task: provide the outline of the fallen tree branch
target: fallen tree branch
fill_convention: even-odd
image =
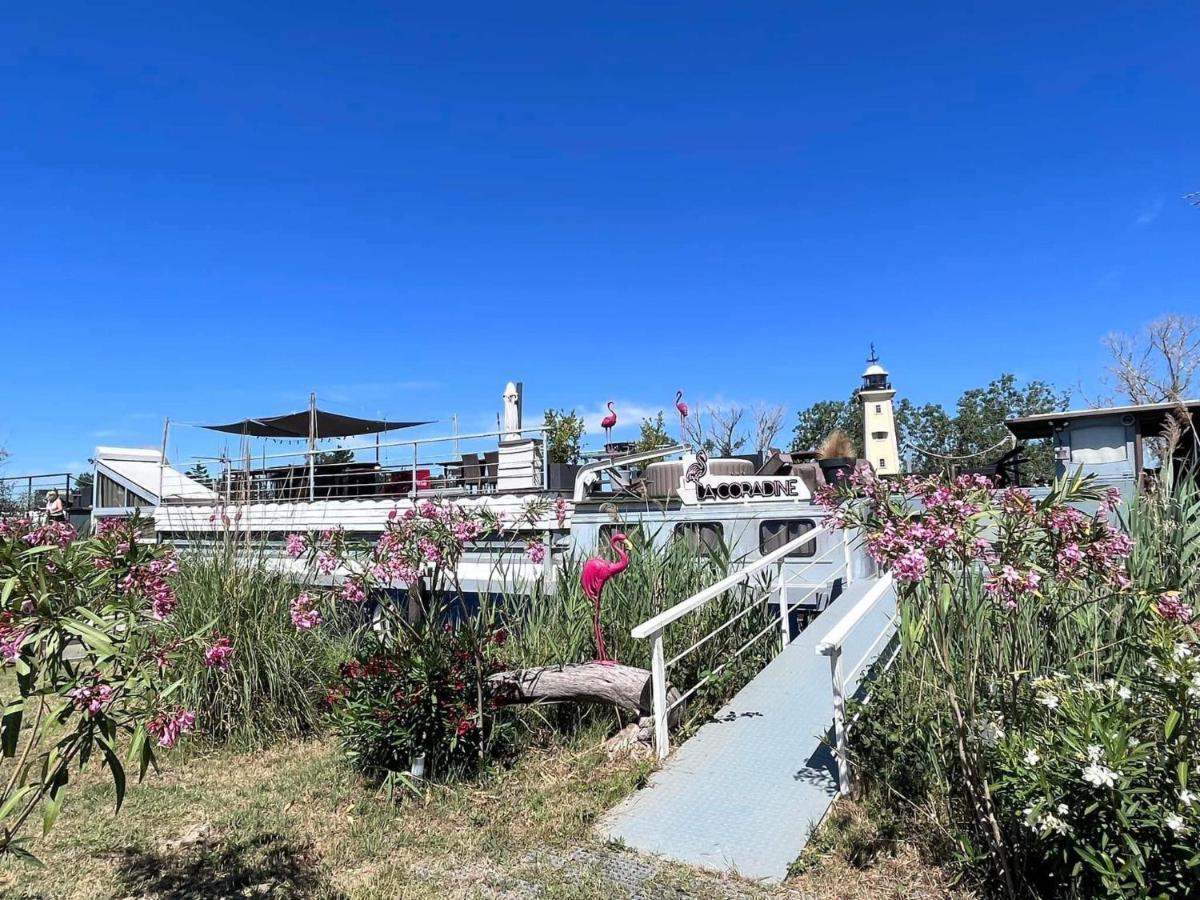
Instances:
[[[497,692],[502,703],[529,704],[543,702],[578,702],[608,704],[639,714],[639,724],[646,732],[648,722],[653,716],[652,693],[649,670],[618,664],[604,665],[593,663],[550,666],[501,672],[491,675],[488,680],[500,688]],[[670,704],[679,696],[679,692],[668,685],[667,699]],[[676,724],[681,710],[677,706],[670,714],[670,724]]]

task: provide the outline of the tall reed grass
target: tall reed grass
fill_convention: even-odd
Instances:
[[[180,602],[173,616],[186,632],[212,623],[212,634],[230,637],[236,650],[229,670],[220,674],[204,667],[202,660],[193,657],[180,667],[179,701],[197,712],[199,731],[212,740],[259,746],[278,738],[304,736],[316,731],[324,713],[324,693],[338,666],[350,654],[350,623],[336,622],[310,633],[298,633],[290,619],[290,604],[303,587],[300,579],[274,569],[263,546],[238,540],[198,545],[180,552],[175,587]]]
[[[762,597],[767,581],[753,578],[667,628],[664,638],[667,660],[690,647],[751,605],[752,611],[685,656],[668,671],[668,680],[683,692],[725,663],[729,666],[688,700],[683,729],[693,728],[756,674],[779,650],[779,631],[770,627],[773,617]],[[650,668],[651,643],[632,638],[629,630],[715,582],[730,572],[730,554],[724,546],[710,556],[697,556],[682,540],[656,545],[655,536],[636,531],[630,535],[630,565],[623,573],[609,581],[603,592],[601,619],[610,656],[627,665]],[[559,564],[553,593],[538,582],[526,594],[507,593],[501,609],[494,611],[510,628],[508,655],[512,664],[522,667],[584,662],[596,658],[592,624],[594,604],[582,591],[580,577],[584,556],[575,554]],[[734,662],[734,653],[754,637],[747,650]]]

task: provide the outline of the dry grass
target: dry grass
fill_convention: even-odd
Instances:
[[[852,869],[834,853],[784,888],[773,890],[644,859],[598,842],[589,834],[596,819],[647,776],[648,763],[607,758],[594,734],[568,744],[529,750],[513,768],[495,771],[473,784],[430,787],[424,796],[387,800],[341,765],[331,742],[288,742],[258,753],[210,752],[169,758],[161,774],[130,790],[120,816],[112,817],[111,789],[97,774],[86,778],[71,796],[55,830],[32,848],[47,865],[42,870],[11,862],[0,865],[0,894],[12,898],[255,897],[353,898],[586,898],[932,897],[948,896],[934,872],[902,853],[864,869]],[[199,837],[194,847],[178,847],[180,837]]]

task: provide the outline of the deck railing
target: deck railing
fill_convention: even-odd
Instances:
[[[832,525],[822,525],[801,535],[632,629],[633,638],[652,641],[651,683],[656,752],[660,760],[668,755],[670,747],[669,722],[672,712],[710,681],[772,629],[779,627],[782,648],[791,640],[790,616],[792,612],[819,591],[831,586],[839,572],[847,585],[853,580],[852,558],[849,532],[841,531],[841,541],[832,542],[825,551],[813,558],[806,559],[784,577],[783,568],[790,555],[807,544],[836,531]],[[717,668],[709,672],[694,685],[681,690],[680,695],[670,700],[667,693],[667,673],[669,668],[763,604],[767,603],[776,595],[779,608],[778,623],[775,618],[745,642]],[[779,568],[764,588],[746,601],[744,607],[690,646],[669,659],[665,655],[664,633],[671,625],[774,566]],[[813,566],[834,561],[829,557],[840,558],[833,570],[823,569],[820,581],[801,585],[808,589],[797,598],[789,597],[789,588],[810,573]]]
[[[548,489],[549,466],[545,457],[548,433],[543,425],[539,427],[377,442],[357,445],[266,453],[243,453],[238,459],[229,455],[192,457],[175,467],[185,469],[193,463],[220,467],[203,482],[216,493],[216,502],[231,504],[379,498],[428,497],[495,491],[506,473],[501,472],[500,442],[515,432],[523,438],[541,437],[528,464],[528,487]],[[320,462],[334,452],[351,455],[348,461]],[[166,502],[189,504],[197,501],[187,497]]]
[[[846,722],[846,683],[855,679],[875,658],[874,654],[886,646],[893,636],[899,616],[898,607],[868,649],[847,673],[843,672],[842,658],[844,645],[848,636],[878,605],[894,586],[892,573],[884,573],[853,607],[846,612],[817,645],[817,653],[830,659],[833,705],[833,716],[840,795],[846,795],[849,789],[848,733],[852,723]],[[885,671],[896,657],[895,651],[883,665]]]
[[[45,498],[50,490],[56,490],[60,495],[65,506],[69,508],[86,498],[77,498],[78,488],[76,477],[70,473],[50,473],[46,474],[0,477],[0,514],[14,514],[25,515],[38,512],[44,512]]]

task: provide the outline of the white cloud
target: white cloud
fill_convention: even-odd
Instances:
[[[1144,227],[1154,222],[1159,216],[1164,208],[1165,198],[1160,195],[1148,204],[1144,205],[1135,218],[1135,225],[1139,227]]]

